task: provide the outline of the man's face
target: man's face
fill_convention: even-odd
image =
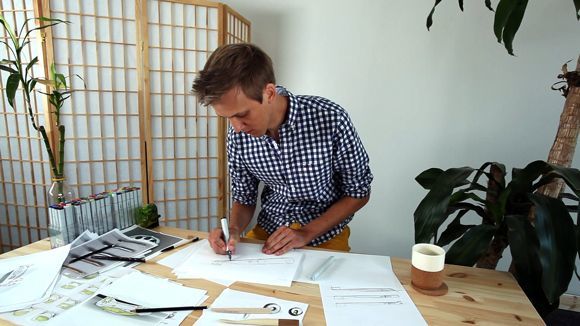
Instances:
[[[263,101],[259,102],[246,96],[240,87],[234,87],[227,92],[217,101],[212,104],[217,115],[228,119],[236,132],[243,132],[255,137],[260,137],[266,134],[270,122],[272,109],[270,107],[268,99],[268,85],[263,93]]]

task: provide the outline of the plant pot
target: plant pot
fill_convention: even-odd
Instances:
[[[48,198],[50,204],[54,204],[63,203],[71,200],[75,198],[74,194],[72,190],[68,185],[64,177],[56,177],[52,179],[52,183],[48,191]]]

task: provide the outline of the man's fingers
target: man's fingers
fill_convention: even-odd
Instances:
[[[221,229],[214,229],[210,234],[209,239],[210,245],[214,251],[216,253],[221,254],[225,254],[226,248],[226,246],[224,240],[223,242]]]
[[[263,248],[263,252],[268,253],[272,249],[275,244],[279,242],[282,237],[281,236],[283,230],[282,229],[284,228],[280,228],[270,235],[264,244]]]
[[[286,244],[286,245],[274,252],[272,253],[277,256],[282,255],[291,250],[294,248],[292,241],[291,241]]]
[[[230,237],[228,244],[228,248],[231,252],[233,255],[235,252],[235,250],[237,242],[235,238],[234,240],[233,236],[231,239]],[[224,245],[225,247],[225,244]]]
[[[263,250],[266,254],[270,254],[274,253],[285,246],[289,244],[293,239],[292,235],[292,231],[287,228],[278,233],[278,230],[270,236],[265,245]]]

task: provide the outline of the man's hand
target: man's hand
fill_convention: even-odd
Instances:
[[[224,235],[221,228],[216,228],[210,232],[209,237],[209,242],[211,247],[215,253],[225,255],[226,253],[226,244],[224,240]],[[230,232],[230,237],[229,241],[228,248],[233,255],[235,252],[235,247],[239,239],[239,230],[230,227],[229,234]]]
[[[308,235],[306,231],[301,229],[295,230],[285,226],[282,226],[269,236],[262,249],[262,253],[268,254],[281,255],[289,251],[294,248],[299,248],[306,245],[311,241],[308,239]]]

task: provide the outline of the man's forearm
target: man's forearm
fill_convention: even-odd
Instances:
[[[230,218],[230,229],[236,228],[239,234],[246,229],[252,218],[256,207],[255,205],[244,205],[234,201],[231,211]]]
[[[308,233],[309,242],[323,234],[341,222],[364,206],[368,202],[370,195],[362,198],[357,198],[345,196],[337,201],[326,211],[318,217],[303,227],[302,229]]]

